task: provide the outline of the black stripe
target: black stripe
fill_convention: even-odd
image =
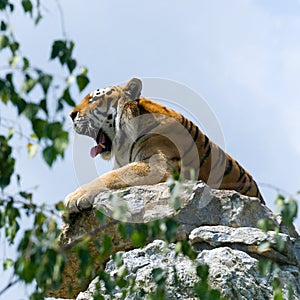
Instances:
[[[181,115],[181,124],[184,125],[184,121],[185,119],[183,115]]]
[[[252,183],[253,181],[251,177],[250,179],[249,186],[247,188],[243,193],[243,194],[247,194],[247,193],[252,187]]]
[[[192,129],[194,124],[190,121],[189,120],[190,124],[189,129],[188,128],[189,133],[190,133]]]
[[[205,134],[204,137],[205,140],[204,143],[204,148],[206,148],[206,147],[209,142],[209,140],[207,136]]]
[[[187,118],[184,117],[184,123],[183,125],[186,129],[188,121]]]
[[[256,191],[256,196],[257,198],[260,194],[259,190],[256,184],[257,193]]]
[[[232,164],[232,160],[230,158],[228,161],[228,165],[225,170],[224,175],[224,176],[228,175],[231,171],[233,166]]]
[[[221,161],[218,161],[220,167],[223,166],[224,161],[226,157],[226,156],[223,150],[219,148],[219,150],[222,156]],[[216,182],[219,182],[224,178],[225,174],[223,173],[219,176],[218,180],[214,181]],[[221,171],[223,169],[222,167]],[[217,164],[216,165],[217,167]]]
[[[241,184],[235,189],[235,190],[239,192],[244,186],[247,178],[245,177]]]
[[[205,162],[209,156],[211,152],[211,148],[212,148],[209,144],[209,147],[204,156],[201,160],[200,162],[200,166],[202,166]]]
[[[198,140],[199,130],[197,126],[195,126],[196,130],[195,136],[193,138],[194,142],[196,142],[197,138]]]
[[[245,172],[244,167],[243,169],[237,161],[235,161],[235,162],[239,168],[240,174],[240,175],[237,181],[238,183],[241,179],[242,181],[243,176],[245,176]]]

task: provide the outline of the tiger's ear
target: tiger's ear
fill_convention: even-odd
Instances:
[[[139,99],[139,98],[141,94],[142,86],[142,82],[141,80],[136,78],[132,78],[124,87],[123,89],[126,94],[131,100],[135,100]]]

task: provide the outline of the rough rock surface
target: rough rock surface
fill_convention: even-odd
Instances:
[[[170,277],[168,281],[169,287],[169,299],[192,299],[191,289],[184,286],[179,289],[172,287],[172,266],[178,267],[182,276],[182,283],[188,287],[195,282],[194,268],[187,258],[175,258],[173,246],[169,246],[167,252],[162,252],[163,242],[154,241],[143,249],[136,249],[130,240],[123,240],[117,230],[118,221],[110,217],[103,224],[96,218],[98,209],[113,217],[132,222],[147,222],[154,219],[164,217],[173,218],[178,222],[177,239],[189,239],[195,250],[199,252],[197,262],[206,263],[210,266],[210,281],[212,286],[220,289],[223,295],[236,299],[269,299],[272,294],[270,282],[270,278],[266,279],[259,276],[256,267],[257,259],[261,257],[270,258],[280,264],[281,272],[278,276],[283,278],[286,283],[285,290],[286,294],[288,283],[292,285],[297,294],[294,299],[300,299],[299,275],[300,249],[300,240],[295,230],[291,230],[281,226],[281,238],[286,242],[284,248],[279,251],[276,247],[275,232],[264,233],[257,228],[257,222],[261,219],[268,219],[276,225],[280,225],[270,210],[257,199],[240,195],[234,191],[224,191],[212,190],[202,182],[183,184],[175,189],[176,193],[171,196],[169,185],[165,183],[152,186],[140,186],[109,192],[102,192],[95,200],[94,209],[71,216],[63,225],[59,244],[67,250],[68,262],[63,275],[63,284],[59,290],[50,291],[48,296],[60,298],[75,298],[81,291],[85,290],[93,278],[87,278],[86,282],[79,284],[76,277],[78,270],[78,261],[71,245],[84,234],[92,232],[93,237],[100,241],[104,234],[108,234],[112,240],[111,254],[120,251],[124,251],[124,264],[133,272],[128,276],[134,276],[141,279],[144,289],[153,289],[153,284],[146,274],[150,275],[157,262],[162,268],[166,268]],[[101,261],[96,260],[94,268],[106,268],[112,275],[115,270],[107,254]],[[92,290],[81,293],[78,299],[91,299]],[[263,242],[268,242],[270,246],[261,253],[258,247]],[[176,198],[181,208],[175,210],[170,203]],[[92,242],[89,246],[91,253],[96,255],[97,250]],[[143,253],[153,252],[150,257]],[[116,291],[115,296],[117,300],[119,291]]]
[[[193,292],[193,286],[199,279],[196,274],[195,267],[200,264],[207,264],[209,267],[209,281],[212,287],[221,291],[222,295],[230,299],[241,300],[257,299],[255,300],[273,299],[273,293],[271,285],[274,276],[264,277],[260,275],[257,269],[257,260],[244,251],[235,250],[230,247],[218,247],[214,249],[201,251],[194,262],[181,255],[176,257],[173,243],[165,249],[165,242],[159,240],[155,240],[142,249],[136,249],[123,253],[123,262],[129,272],[128,276],[135,279],[139,288],[135,293],[124,299],[144,299],[141,295],[140,289],[143,288],[147,293],[154,292],[156,285],[151,276],[153,268],[162,268],[167,276],[167,280],[166,299],[197,299]],[[292,299],[300,299],[300,274],[298,268],[292,266],[284,265],[276,276],[280,279],[283,285],[284,299],[288,299],[288,291],[289,285],[296,293]],[[97,278],[91,282],[87,291],[80,293],[76,300],[92,300],[93,293],[96,292]],[[115,288],[110,296],[102,283],[100,290],[105,299],[122,299],[122,291]],[[112,260],[106,264],[106,270],[112,277],[119,270]],[[178,277],[178,281],[175,285],[174,278],[174,267]]]

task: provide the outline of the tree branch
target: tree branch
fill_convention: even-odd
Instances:
[[[20,281],[18,280],[20,279],[15,279],[17,280],[11,281],[5,286],[7,287],[5,287],[1,290],[0,291],[0,296],[6,292],[6,291]]]

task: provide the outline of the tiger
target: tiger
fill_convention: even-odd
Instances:
[[[89,183],[82,186],[67,196],[64,203],[69,213],[78,213],[85,209],[90,209],[93,205],[94,198],[102,191],[113,190],[132,186],[151,185],[167,181],[169,177],[177,171],[188,179],[193,170],[194,178],[206,182],[210,187],[219,189],[234,190],[244,195],[257,198],[264,204],[264,200],[254,179],[239,163],[208,138],[193,122],[181,114],[151,99],[144,98],[141,94],[142,88],[142,81],[137,78],[132,78],[123,86],[113,86],[103,89],[98,89],[85,96],[81,103],[71,110],[70,115],[76,133],[88,136],[94,139],[97,144],[90,149],[90,155],[94,158],[99,155],[106,161],[114,157],[114,165],[112,170],[100,176]]]

